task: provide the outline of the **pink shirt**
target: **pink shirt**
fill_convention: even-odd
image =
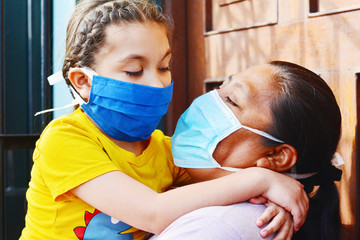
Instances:
[[[260,235],[261,229],[257,227],[256,222],[266,208],[264,205],[256,205],[244,202],[228,206],[216,206],[199,209],[189,213],[179,218],[175,221],[158,236],[154,236],[151,240],[219,240],[264,240]],[[270,240],[274,238],[274,234],[264,239]]]

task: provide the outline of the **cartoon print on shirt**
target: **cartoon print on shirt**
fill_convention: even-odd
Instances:
[[[131,226],[120,221],[107,215],[96,209],[95,209],[94,213],[89,213],[91,212],[86,211],[84,216],[85,218],[85,227],[81,226],[74,228],[74,231],[79,240],[99,239],[116,240],[133,240],[133,234],[126,231],[132,228]]]

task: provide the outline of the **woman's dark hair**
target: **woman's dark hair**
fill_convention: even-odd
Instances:
[[[272,83],[277,94],[271,104],[271,108],[273,115],[273,120],[271,125],[268,130],[270,134],[293,146],[297,150],[298,156],[298,160],[292,170],[297,174],[312,173],[317,173],[316,175],[299,181],[303,183],[306,191],[309,193],[313,191],[315,186],[319,186],[316,192],[310,199],[310,206],[307,218],[303,227],[294,235],[293,239],[320,240],[334,240],[339,238],[340,225],[339,208],[339,199],[337,189],[333,180],[340,180],[341,171],[331,165],[331,160],[336,150],[339,140],[341,132],[341,115],[340,110],[333,93],[327,84],[320,76],[305,68],[292,63],[281,61],[273,61],[268,63],[275,68],[272,76]],[[265,139],[264,139],[266,145],[274,144]]]

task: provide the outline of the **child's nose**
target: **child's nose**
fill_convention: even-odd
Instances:
[[[161,79],[154,79],[150,80],[148,85],[154,87],[162,88],[165,87],[160,80]]]
[[[169,85],[171,81],[170,79],[170,82],[166,79],[169,78],[161,75],[162,74],[152,73],[154,74],[150,74],[146,80],[146,85],[154,87],[163,88]]]

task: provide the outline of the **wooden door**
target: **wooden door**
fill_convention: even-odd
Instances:
[[[360,239],[359,228],[359,168],[358,160],[360,145],[359,141],[358,118],[360,99],[360,1],[356,0],[201,0],[164,0],[164,11],[173,16],[175,25],[175,33],[173,41],[174,54],[173,67],[173,77],[175,81],[174,101],[171,106],[172,110],[167,119],[167,134],[172,134],[177,119],[194,98],[221,83],[225,76],[244,70],[250,66],[274,60],[282,60],[294,62],[308,68],[321,75],[328,83],[334,92],[342,113],[342,135],[338,151],[342,156],[345,162],[342,179],[338,186],[340,197],[342,223],[348,231],[343,233],[342,239]]]

